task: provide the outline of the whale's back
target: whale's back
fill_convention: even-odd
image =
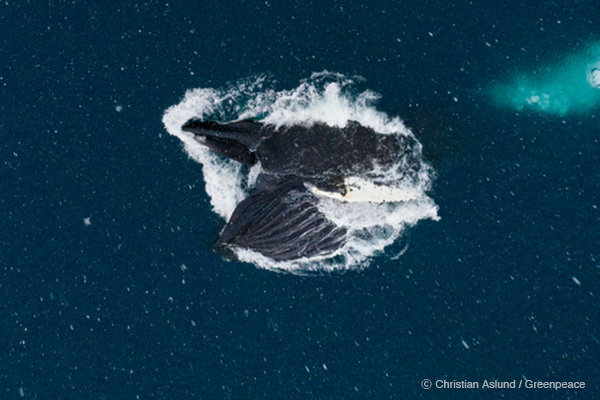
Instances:
[[[279,129],[266,137],[257,148],[257,156],[265,172],[280,175],[295,175],[310,179],[324,179],[341,176],[358,175],[373,169],[374,165],[386,165],[392,163],[401,156],[406,145],[402,143],[403,139],[395,135],[385,135],[377,133],[372,129],[361,125],[355,122],[350,122],[345,128],[333,127],[323,124],[316,124],[309,126],[296,125]]]

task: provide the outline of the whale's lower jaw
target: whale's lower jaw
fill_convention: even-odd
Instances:
[[[330,198],[343,202],[366,202],[377,203],[400,202],[406,202],[417,199],[420,195],[414,190],[393,186],[379,185],[362,178],[356,177],[346,177],[344,180],[344,188],[340,191],[331,191],[323,190],[311,184],[306,184],[307,188],[314,194],[318,196]]]

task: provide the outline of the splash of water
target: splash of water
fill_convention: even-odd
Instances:
[[[400,188],[410,194],[410,201],[379,204],[366,202],[345,203],[328,197],[318,197],[317,206],[330,221],[347,229],[348,239],[345,245],[333,254],[279,263],[250,250],[238,249],[235,254],[242,260],[270,270],[300,273],[365,268],[374,254],[380,253],[403,233],[405,229],[423,219],[438,219],[437,206],[425,192],[430,189],[433,172],[421,156],[421,145],[399,118],[389,116],[374,107],[380,95],[368,90],[360,92],[354,89],[359,78],[350,78],[340,74],[321,72],[313,75],[292,90],[276,90],[269,87],[266,78],[261,76],[240,81],[225,89],[196,89],[188,91],[180,103],[169,108],[163,116],[163,122],[168,132],[182,140],[190,157],[202,164],[206,189],[214,211],[228,221],[236,206],[246,197],[260,171],[260,166],[255,166],[248,172],[236,162],[222,158],[195,141],[192,134],[182,131],[181,126],[191,118],[210,119],[221,121],[252,119],[277,126],[301,124],[308,126],[318,122],[343,128],[349,121],[356,121],[382,134],[403,135],[411,138],[412,147],[393,166],[376,168],[363,178],[375,184],[385,184]]]
[[[536,71],[517,73],[506,82],[498,82],[491,85],[489,89],[489,94],[497,106],[511,108],[518,111],[526,109],[541,113],[562,116],[572,113],[580,114],[589,112],[596,108],[600,105],[600,42],[595,42],[576,52],[565,57],[561,62],[544,66]]]

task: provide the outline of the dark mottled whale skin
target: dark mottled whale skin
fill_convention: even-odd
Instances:
[[[262,174],[259,178],[257,185],[249,197],[242,201],[238,206],[215,244],[215,249],[228,258],[236,257],[231,250],[232,246],[254,250],[276,261],[283,261],[332,253],[345,243],[346,231],[327,220],[314,204],[314,195],[307,191],[302,180],[292,176],[281,178],[277,178]]]
[[[298,125],[278,128],[250,120],[221,124],[211,121],[190,120],[181,129],[193,133],[196,140],[221,155],[247,165],[253,165],[260,161],[263,171],[249,197],[239,204],[215,244],[215,249],[228,258],[236,258],[233,249],[238,248],[253,250],[276,261],[285,261],[334,253],[346,242],[346,230],[333,224],[317,208],[315,195],[306,189],[305,183],[309,183],[323,190],[344,192],[343,180],[345,176],[360,175],[373,169],[374,165],[387,165],[399,159],[409,146],[407,141],[415,140],[405,136],[377,134],[373,129],[365,127],[356,122],[350,122],[343,129],[319,123],[308,126]]]

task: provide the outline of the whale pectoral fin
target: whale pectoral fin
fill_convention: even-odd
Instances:
[[[238,248],[252,250],[276,261],[282,261],[333,253],[346,242],[346,229],[339,227],[327,219],[317,208],[314,203],[315,198],[305,189],[301,182],[289,180],[267,190],[257,191],[239,204],[215,245],[215,249],[227,257],[233,257],[233,249]]]

